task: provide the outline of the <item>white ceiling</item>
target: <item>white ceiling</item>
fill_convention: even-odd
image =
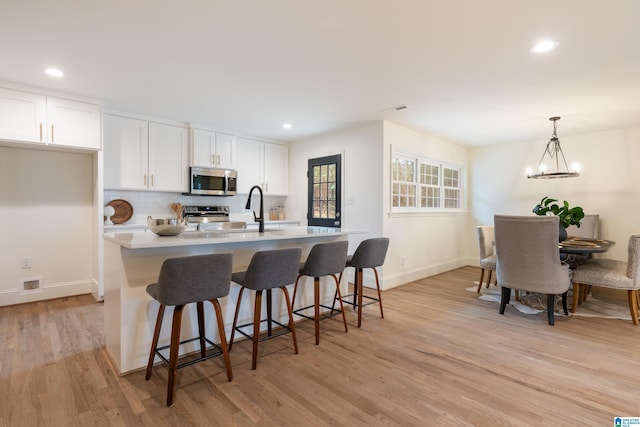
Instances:
[[[388,120],[467,146],[549,139],[553,127],[547,118],[559,114],[558,136],[640,126],[640,0],[322,0],[318,1],[292,0],[101,0],[3,0],[0,9],[0,79],[104,100],[106,108],[205,125],[276,140],[291,141],[372,120]],[[558,49],[540,57],[528,52],[535,42],[548,36],[560,42]],[[42,69],[56,65],[66,73],[60,80],[44,75]],[[401,104],[409,105],[403,112],[388,108]],[[281,129],[284,121],[293,123],[292,130]]]

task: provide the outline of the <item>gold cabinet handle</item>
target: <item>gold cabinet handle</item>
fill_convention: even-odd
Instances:
[[[54,140],[54,126],[52,123],[51,128],[51,141],[53,144]]]
[[[43,138],[43,123],[41,122],[39,126],[40,141],[42,142]]]
[[[143,184],[146,188],[147,184],[147,174],[144,174],[143,180]]]

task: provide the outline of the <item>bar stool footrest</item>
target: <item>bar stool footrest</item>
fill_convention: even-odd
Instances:
[[[334,317],[342,313],[342,311],[338,309],[321,304],[319,306],[328,310],[328,312],[321,313],[319,320],[323,320]],[[313,305],[308,306],[304,307],[291,311],[295,314],[301,317],[311,320],[315,320],[315,317],[309,316],[298,312],[316,307]],[[335,312],[335,314],[332,313]]]
[[[177,365],[177,369],[179,369],[219,356],[223,354],[222,348],[217,344],[205,337],[204,341],[212,346],[214,350],[209,349],[211,353],[204,356]],[[165,356],[161,354],[160,350],[165,350],[170,348],[170,345],[166,345],[161,347],[156,348],[155,353],[163,362],[169,364],[169,360]],[[180,345],[196,341],[200,341],[199,337],[189,339],[179,342],[179,346]]]
[[[277,321],[272,319],[271,322],[283,328],[283,330],[262,337],[258,339],[258,342],[262,342],[291,332],[291,330],[288,326],[281,323]],[[247,324],[237,325],[235,329],[238,332],[253,341],[253,336],[246,333],[242,330],[240,328],[251,326],[253,326],[253,323],[245,323]],[[261,323],[269,321],[267,319],[262,319]]]
[[[362,306],[366,306],[369,305],[374,304],[380,301],[378,298],[369,296],[367,295],[362,295],[362,298],[365,298],[372,301],[368,302],[363,302]],[[354,300],[348,300],[348,297],[351,297],[355,294],[350,294],[346,295],[343,295],[342,301],[350,305],[355,306],[356,304],[352,301]],[[336,298],[336,300],[338,299],[340,298]]]

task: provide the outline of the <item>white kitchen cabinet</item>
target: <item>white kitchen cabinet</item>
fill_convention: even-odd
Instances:
[[[238,193],[248,193],[253,185],[260,185],[265,194],[278,195],[288,195],[288,147],[283,145],[270,143],[242,138],[238,138],[237,142],[238,164],[237,168],[238,172]]]
[[[194,128],[192,131],[191,152],[192,154],[191,165],[195,166],[217,168],[232,169],[236,169],[236,155],[237,153],[235,136],[201,129]]]
[[[269,143],[265,143],[264,150],[264,181],[268,194],[288,195],[288,147],[283,145]]]
[[[101,110],[100,106],[66,99],[47,97],[47,118],[48,144],[81,148],[86,148],[98,150],[101,148]]]
[[[178,192],[187,192],[188,156],[188,128],[174,125],[152,122],[135,118],[115,115],[104,114],[104,188],[109,189],[148,190]]]
[[[149,189],[163,191],[188,192],[188,128],[166,124],[149,122]]]
[[[67,99],[46,96],[29,92],[0,88],[0,139],[11,141],[97,150],[101,149],[101,106]]]

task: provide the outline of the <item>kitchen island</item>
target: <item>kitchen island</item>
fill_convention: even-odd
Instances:
[[[149,231],[104,233],[104,320],[107,350],[119,372],[123,374],[146,366],[151,343],[158,305],[146,292],[146,285],[156,282],[163,260],[175,257],[216,253],[234,253],[233,270],[240,271],[246,269],[252,256],[255,251],[296,247],[302,248],[302,261],[315,243],[346,240],[349,234],[363,233],[362,231],[317,227],[292,227],[268,230],[263,233],[247,230],[227,232],[213,231],[188,231],[176,236],[157,236]],[[230,334],[237,298],[240,287],[232,283],[229,296],[220,300],[228,338]],[[195,303],[185,307],[182,332],[182,340],[197,335],[197,324]],[[208,338],[215,342],[219,342],[213,310],[210,304],[205,304],[205,318]],[[300,286],[296,300],[296,307],[307,306],[313,304],[313,286]],[[284,321],[287,317],[285,304],[279,293],[274,293],[274,320]],[[252,318],[252,303],[243,302],[239,320],[240,324],[250,322]],[[160,339],[161,346],[169,341],[171,325],[171,316],[165,316]],[[334,295],[333,287],[327,286],[321,295],[322,303],[329,304]],[[181,354],[197,350],[194,343],[181,348]],[[253,298],[253,293],[245,292],[243,298]]]

